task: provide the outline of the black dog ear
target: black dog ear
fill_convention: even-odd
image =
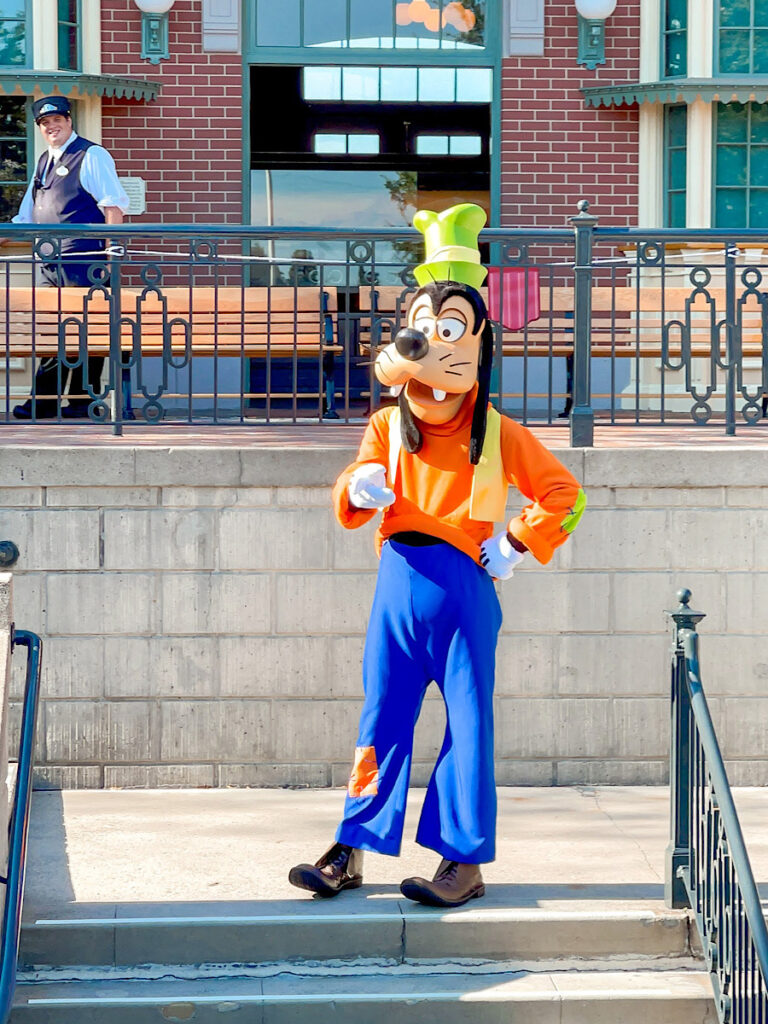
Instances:
[[[405,389],[403,389],[398,396],[398,404],[400,412],[400,425],[402,445],[407,452],[411,454],[415,454],[419,452],[422,446],[423,440],[406,398]]]
[[[493,329],[490,322],[487,318],[482,332],[478,366],[478,392],[473,414],[469,450],[469,460],[472,465],[478,465],[481,456],[485,435],[487,416],[487,408],[490,392],[491,377],[493,365],[493,350],[494,344]]]

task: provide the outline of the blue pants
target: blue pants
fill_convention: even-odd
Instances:
[[[396,856],[400,849],[411,763],[414,728],[428,684],[435,680],[444,697],[447,719],[444,741],[428,786],[417,834],[417,842],[440,853],[444,858],[465,863],[484,863],[495,859],[496,794],[494,776],[492,702],[497,634],[501,624],[501,611],[492,580],[480,566],[448,543],[415,548],[390,540],[384,544],[366,642],[363,665],[365,700],[360,722],[358,746],[378,768],[378,776],[361,796],[348,795],[336,840],[354,847]]]

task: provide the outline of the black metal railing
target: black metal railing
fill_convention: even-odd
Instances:
[[[691,592],[685,588],[678,593],[679,608],[669,613],[674,623],[674,647],[672,659],[672,737],[670,771],[671,799],[671,838],[667,853],[665,896],[668,907],[692,908],[713,986],[720,1024],[764,1024],[768,1019],[768,932],[728,779],[701,681],[696,625],[705,615],[690,609]]]
[[[109,228],[8,225],[2,232],[16,246],[0,259],[0,424],[34,420],[105,422],[118,434],[126,423],[210,423],[361,422],[385,399],[371,367],[377,348],[391,340],[405,318],[422,240],[416,231],[247,226],[123,225]],[[584,201],[566,229],[488,229],[481,234],[481,256],[490,269],[487,296],[497,338],[493,396],[505,411],[529,424],[570,423],[572,444],[591,445],[595,424],[718,424],[730,433],[762,423],[768,409],[768,231],[602,229]],[[74,236],[93,246],[74,260],[61,249]],[[46,379],[32,371],[44,357],[49,371]]]

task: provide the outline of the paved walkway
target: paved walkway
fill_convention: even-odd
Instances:
[[[34,793],[24,914],[110,916],[116,905],[196,902],[236,903],[241,911],[247,901],[290,901],[296,906],[313,898],[287,885],[287,872],[295,862],[317,858],[331,841],[344,799],[342,790],[237,790],[85,791]],[[669,810],[666,787],[580,787],[576,788],[506,788],[499,791],[498,859],[483,869],[489,891],[484,905],[577,909],[597,901],[615,909],[662,904]],[[363,889],[342,895],[348,906],[397,899],[400,879],[414,873],[432,875],[438,856],[412,842],[424,791],[411,792],[403,852],[399,860],[367,854]],[[736,792],[744,829],[758,882],[768,882],[768,789],[744,789]]]
[[[108,425],[59,423],[34,425],[0,424],[0,447],[21,445],[36,447],[127,445],[172,447],[183,446],[286,447],[338,449],[356,448],[364,430],[364,421],[349,424],[329,423],[296,424],[208,425],[165,424],[154,426],[126,423],[122,437],[114,437]],[[646,448],[735,447],[758,448],[768,447],[768,419],[755,426],[737,425],[736,436],[726,436],[723,423],[705,427],[681,425],[665,426],[632,425],[597,426],[595,430],[595,448]],[[569,431],[566,425],[532,425],[531,429],[549,448],[569,448]]]

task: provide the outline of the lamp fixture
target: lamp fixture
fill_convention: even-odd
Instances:
[[[133,0],[136,6],[142,13],[142,43],[141,58],[149,60],[152,64],[158,64],[160,60],[169,58],[169,40],[168,13],[176,0]]]
[[[605,63],[605,20],[613,14],[617,4],[617,0],[574,0],[578,15],[578,52],[577,63],[583,64],[590,69],[594,69],[597,64]]]

